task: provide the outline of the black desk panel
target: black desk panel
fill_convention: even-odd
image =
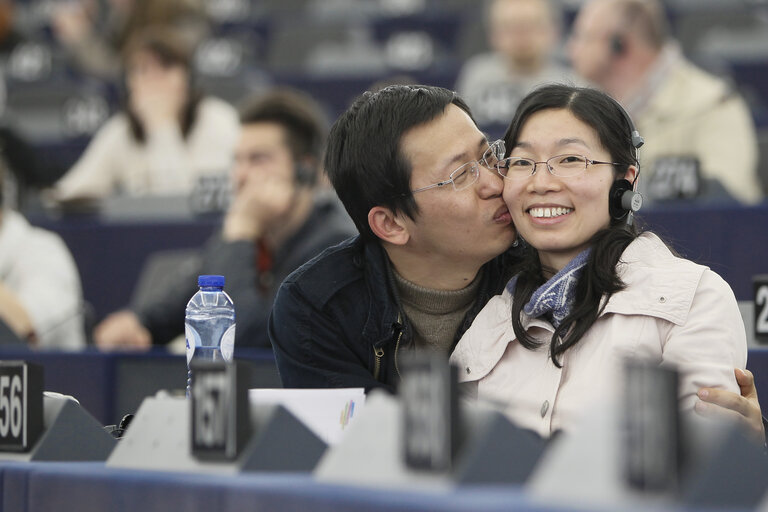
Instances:
[[[125,413],[135,413],[142,401],[160,390],[185,390],[187,375],[185,356],[171,354],[161,348],[144,353],[130,352],[114,352],[104,353],[91,349],[81,352],[51,352],[1,348],[0,359],[22,359],[41,364],[44,370],[44,389],[73,396],[103,425],[117,424]],[[249,387],[282,387],[271,350],[237,349],[234,357],[252,362],[256,367]]]
[[[96,217],[81,218],[64,218],[57,220],[33,218],[32,222],[59,233],[72,251],[81,274],[85,299],[94,307],[97,321],[108,313],[127,306],[143,264],[152,252],[160,250],[200,247],[217,228],[220,221],[215,218],[202,218],[189,220],[145,220],[101,221]],[[699,206],[692,204],[680,204],[672,206],[643,210],[640,220],[670,243],[683,255],[695,261],[709,266],[730,284],[739,300],[752,300],[752,275],[768,272],[768,204],[752,207],[730,206]]]
[[[768,272],[768,203],[752,207],[732,206],[699,206],[684,203],[666,207],[657,207],[641,212],[640,220],[677,250],[679,254],[698,263],[708,266],[723,277],[733,289],[737,299],[741,301],[753,300],[752,276]]]
[[[60,235],[71,251],[79,269],[83,287],[84,297],[94,309],[96,322],[109,313],[128,306],[133,290],[147,257],[154,252],[163,250],[201,247],[219,225],[221,220],[208,218],[192,220],[162,220],[154,221],[144,220],[104,221],[94,217],[76,217],[57,219],[31,218],[30,221],[39,226],[52,230]]]

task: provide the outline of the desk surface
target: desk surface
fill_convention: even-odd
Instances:
[[[170,510],[190,512],[265,510],[329,512],[374,511],[561,511],[578,509],[532,502],[519,486],[468,486],[443,492],[431,491],[399,491],[318,483],[309,474],[287,473],[247,473],[231,476],[138,471],[110,468],[101,463],[1,463],[0,468],[2,483],[2,512],[32,512],[58,510],[129,512],[166,512]],[[657,506],[656,510],[674,510]]]
[[[381,510],[475,510],[479,511],[524,510],[549,510],[528,503],[520,489],[495,487],[478,489],[463,489],[459,492],[439,493],[400,492],[322,484],[314,481],[309,474],[253,473],[229,476],[139,471],[108,468],[103,463],[45,463],[17,464],[3,463],[0,467],[2,471],[4,511],[43,511],[65,509],[81,511],[119,511],[166,512],[170,510],[193,512],[259,510],[366,511]]]

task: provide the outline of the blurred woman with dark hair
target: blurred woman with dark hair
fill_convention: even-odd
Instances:
[[[200,176],[227,173],[239,128],[236,110],[224,101],[210,97],[204,97],[194,90],[191,70],[190,53],[181,42],[165,29],[149,29],[130,41],[125,51],[126,85],[127,94],[125,109],[114,116],[99,130],[78,162],[56,185],[54,196],[56,200],[97,199],[119,193],[134,196],[188,194]]]
[[[203,0],[70,0],[65,2],[57,2],[52,5],[51,22],[53,33],[59,43],[67,52],[75,68],[86,74],[105,79],[115,79],[119,77],[122,63],[119,57],[133,37],[147,27],[154,26],[168,27],[178,33],[192,48],[207,35],[210,29]]]

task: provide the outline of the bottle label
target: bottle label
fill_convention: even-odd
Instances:
[[[233,356],[235,339],[235,331],[236,325],[232,324],[224,333],[222,336],[220,346],[221,354],[223,358],[226,362],[230,362],[233,360]]]
[[[189,325],[185,325],[186,356],[188,366],[193,357],[195,349],[195,347],[201,344],[199,337],[199,335],[194,328]]]

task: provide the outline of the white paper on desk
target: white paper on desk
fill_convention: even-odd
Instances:
[[[365,399],[364,388],[304,389],[284,389],[258,388],[249,390],[249,399],[251,404],[276,405],[282,405],[302,422],[328,445],[334,445],[341,439],[345,431],[359,415],[364,405]]]

